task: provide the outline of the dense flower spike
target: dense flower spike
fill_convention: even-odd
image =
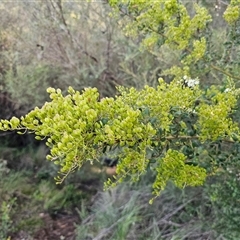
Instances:
[[[165,188],[167,181],[172,181],[179,187],[201,185],[208,175],[216,172],[215,158],[217,150],[210,157],[211,146],[220,145],[225,142],[233,144],[239,140],[239,127],[232,117],[239,95],[239,89],[235,88],[232,79],[239,79],[239,77],[212,64],[211,59],[214,54],[207,54],[211,43],[208,42],[207,25],[212,20],[207,10],[198,4],[194,4],[194,12],[190,15],[185,5],[176,0],[152,0],[144,1],[108,0],[109,4],[122,16],[118,23],[123,26],[126,34],[132,37],[138,37],[141,47],[156,51],[163,46],[169,50],[177,52],[179,57],[179,62],[163,69],[161,76],[167,75],[171,77],[170,84],[159,78],[159,85],[155,88],[146,85],[141,91],[133,88],[118,87],[119,93],[113,98],[100,98],[97,88],[87,88],[80,93],[69,86],[68,93],[65,97],[59,89],[49,88],[48,91],[51,101],[46,103],[40,108],[36,108],[23,117],[0,121],[0,131],[17,130],[20,134],[28,131],[33,132],[38,140],[45,139],[51,153],[46,158],[60,166],[59,175],[56,179],[58,183],[62,182],[69,173],[80,167],[87,161],[97,160],[107,151],[115,150],[115,156],[119,159],[116,171],[115,180],[109,179],[106,183],[105,187],[113,186],[127,178],[137,182],[140,176],[148,170],[152,170],[156,176],[153,186],[153,192],[156,196]],[[225,76],[220,86],[208,86],[205,91],[201,86],[201,76],[193,78],[191,73],[199,73],[203,70],[206,74],[213,68]],[[240,0],[232,0],[225,12],[224,17],[234,31],[238,31],[236,27],[239,20]],[[231,35],[230,44],[239,44],[237,35]],[[220,64],[230,61],[226,59],[222,58]]]
[[[158,194],[165,186],[168,180],[174,181],[177,186],[182,187],[186,185],[192,186],[202,184],[208,174],[201,164],[195,166],[187,164],[189,155],[182,146],[191,145],[197,138],[199,146],[207,141],[215,141],[216,139],[231,140],[233,136],[238,137],[239,130],[237,126],[229,116],[237,102],[238,92],[231,84],[225,87],[232,91],[226,91],[213,87],[205,91],[199,89],[198,81],[186,77],[180,81],[172,81],[169,85],[161,79],[157,88],[147,86],[141,91],[131,88],[119,87],[119,94],[114,98],[107,98],[99,99],[99,94],[96,88],[87,88],[80,93],[69,86],[68,95],[63,96],[60,89],[48,88],[48,92],[52,101],[46,103],[40,108],[36,108],[20,119],[14,117],[10,120],[0,120],[0,130],[16,130],[20,133],[28,131],[33,132],[38,140],[46,139],[46,144],[50,149],[50,154],[46,157],[60,166],[59,176],[55,179],[60,183],[72,171],[80,167],[87,161],[98,160],[107,147],[118,149],[117,154],[120,159],[117,168],[116,182],[109,181],[105,184],[108,187],[122,181],[125,177],[130,177],[132,181],[137,181],[149,166],[157,175],[153,187],[154,194]],[[191,86],[183,85],[187,81]],[[194,118],[196,121],[188,121]]]

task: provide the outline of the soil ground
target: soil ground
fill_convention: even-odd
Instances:
[[[37,230],[31,237],[27,232],[21,231],[20,231],[13,236],[12,236],[11,240],[74,240],[75,238],[75,224],[79,223],[80,219],[76,216],[72,215],[60,215],[53,218],[48,214],[41,214],[39,217],[43,219],[44,223],[41,229]]]

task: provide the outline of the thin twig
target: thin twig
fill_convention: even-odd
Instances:
[[[112,231],[113,228],[119,224],[122,220],[123,219],[119,219],[118,221],[112,224],[109,228],[105,228],[94,238],[92,239],[95,240],[102,240],[104,236],[108,235],[110,231]]]
[[[162,222],[164,223],[168,222],[169,224],[169,221],[166,221],[173,216],[181,210],[187,205],[194,200],[195,200],[195,197],[194,197],[178,207],[173,211],[170,213],[169,213],[166,215],[161,219],[155,223],[153,224],[144,231],[145,232],[147,232],[153,228],[155,227],[153,226],[160,224]]]

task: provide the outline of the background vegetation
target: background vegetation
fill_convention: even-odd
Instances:
[[[103,182],[106,178],[105,168],[101,165],[92,166],[88,165],[72,175],[61,186],[56,186],[53,178],[58,170],[57,166],[45,160],[48,151],[43,144],[35,141],[30,135],[18,136],[11,132],[0,132],[0,239],[75,239],[194,239],[239,239],[239,197],[240,193],[239,178],[239,154],[240,148],[238,142],[224,145],[220,142],[207,146],[213,153],[212,158],[201,156],[207,165],[213,158],[218,169],[217,175],[208,178],[202,187],[188,187],[182,190],[169,183],[158,199],[151,205],[147,204],[151,197],[150,186],[154,178],[149,172],[136,184],[125,183],[106,192],[102,192]],[[127,6],[122,6],[120,14],[117,18],[110,17],[111,8],[107,2],[84,3],[46,0],[33,2],[5,2],[0,4],[1,11],[0,32],[0,119],[7,119],[25,114],[36,106],[40,106],[49,99],[46,91],[47,87],[61,88],[64,94],[70,85],[79,91],[88,86],[98,88],[101,97],[116,95],[116,85],[132,86],[141,90],[145,84],[155,87],[160,76],[169,82],[175,77],[166,70],[178,65],[187,52],[170,49],[167,45],[139,48],[146,32],[142,32],[133,38],[125,35],[121,28],[129,14]],[[239,22],[229,25],[222,16],[230,1],[189,1],[182,1],[192,16],[194,12],[193,3],[197,2],[208,9],[213,19],[203,34],[207,37],[207,59],[192,65],[190,69],[191,76],[201,78],[201,87],[208,88],[210,84],[224,85],[227,75],[233,77],[235,84],[239,86]],[[238,107],[234,117],[237,121],[239,114]]]

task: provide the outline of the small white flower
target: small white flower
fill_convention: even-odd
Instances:
[[[223,91],[226,93],[231,91],[231,89],[229,88],[227,88]]]
[[[194,79],[189,78],[186,76],[183,77],[184,81],[188,87],[196,87],[194,86],[199,85],[199,79],[198,78]]]

